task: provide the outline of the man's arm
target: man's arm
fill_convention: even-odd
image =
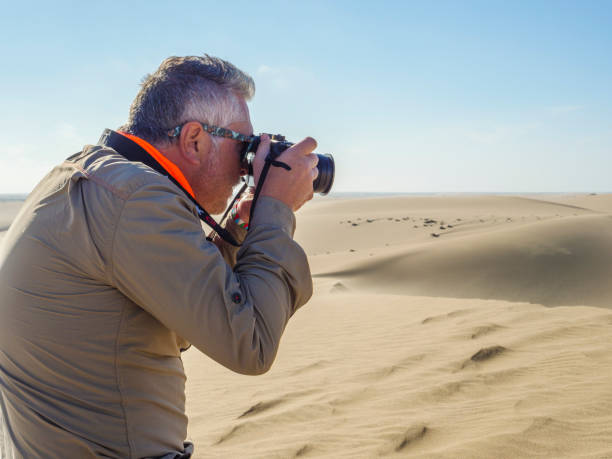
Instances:
[[[292,240],[296,220],[291,209],[278,200],[267,197],[260,198],[251,227],[238,254],[234,270],[225,262],[216,246],[207,240],[198,220],[189,209],[184,198],[169,185],[157,183],[143,186],[127,200],[117,223],[112,249],[112,262],[109,274],[112,283],[125,295],[164,324],[218,362],[235,371],[247,374],[259,374],[268,370],[274,360],[285,325],[293,313],[311,297],[312,282],[306,256],[300,246]]]
[[[225,241],[216,233],[213,237],[213,241],[220,251],[223,257],[230,266],[234,268],[239,247],[234,246]],[[236,204],[237,214],[240,220],[248,225],[253,196],[252,190],[250,188],[240,199]],[[247,230],[235,223],[231,211],[224,225],[225,229],[231,234],[238,243],[242,243],[247,233]]]
[[[216,232],[213,238],[213,242],[219,250],[222,256],[228,265],[233,268],[236,264],[239,247],[234,246],[223,240]],[[247,233],[247,230],[239,226],[229,217],[224,225],[224,227],[234,238],[238,243],[242,243]]]

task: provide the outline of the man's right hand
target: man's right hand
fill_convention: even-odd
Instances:
[[[292,167],[290,171],[277,167],[272,166],[268,172],[260,195],[276,198],[284,203],[295,212],[305,203],[313,198],[313,182],[316,178],[318,173],[317,165],[318,161],[317,155],[312,153],[318,145],[313,138],[308,137],[284,151],[277,159]],[[262,133],[260,144],[257,150],[253,165],[255,183],[258,183],[270,146],[270,137]]]

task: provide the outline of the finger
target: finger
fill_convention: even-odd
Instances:
[[[309,155],[308,156],[311,162],[311,167],[316,168],[319,162],[319,156],[316,154],[312,153]]]
[[[316,149],[317,145],[316,140],[310,137],[308,137],[295,144],[290,148],[299,154],[307,155]]]
[[[309,167],[312,179],[314,181],[318,175],[319,172],[317,166],[319,162],[319,158],[318,155],[311,153],[306,157],[308,166]]]
[[[248,223],[250,214],[250,212],[252,205],[252,201],[248,200],[250,201],[240,201],[237,206],[237,211],[239,218]]]
[[[260,143],[258,147],[256,152],[256,156],[261,154],[259,153],[264,152],[269,149],[270,141],[270,139],[269,135],[264,133],[265,134],[261,134],[260,139]]]
[[[311,173],[312,181],[313,181],[318,177],[319,173],[319,169],[317,167],[313,167],[315,168],[311,169]]]
[[[255,193],[248,191],[247,192],[243,194],[243,195],[240,199],[240,201],[249,201],[253,199]]]
[[[241,197],[237,204],[237,207],[240,215],[242,215],[242,210],[240,209],[244,209],[249,210],[253,200],[254,196],[251,193],[247,193]]]

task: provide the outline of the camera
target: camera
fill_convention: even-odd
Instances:
[[[317,154],[319,160],[317,166],[318,172],[318,176],[313,182],[313,188],[314,192],[324,195],[328,194],[333,184],[335,172],[335,163],[332,155],[328,154]],[[241,160],[243,167],[249,171],[249,176],[253,176],[252,169],[252,161],[260,142],[260,136],[253,136],[245,149],[241,155]],[[269,155],[275,158],[295,143],[287,142],[284,136],[279,134],[273,135],[268,134],[271,140]]]

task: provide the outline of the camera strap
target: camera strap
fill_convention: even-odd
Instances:
[[[261,173],[255,190],[250,212],[249,222],[253,219],[255,207],[264,183],[270,168],[273,166],[282,168],[290,172],[291,168],[288,164],[275,159],[282,153],[280,152],[277,153],[270,151],[265,160],[265,162]],[[251,164],[249,167],[249,174],[253,175],[252,166]]]
[[[188,183],[183,183],[184,177],[177,177],[169,170],[172,163],[168,162],[165,166],[153,156],[160,153],[151,145],[141,139],[136,138],[139,142],[127,136],[130,134],[125,134],[108,129],[105,129],[100,138],[98,145],[110,147],[123,157],[130,161],[143,163],[162,175],[166,177],[180,189],[186,196],[190,200],[195,204],[199,218],[209,226],[225,241],[234,246],[239,247],[240,245],[228,231],[216,222],[212,216],[197,202],[189,187]],[[240,196],[246,187],[245,184],[234,199],[228,210]],[[212,234],[206,238],[212,242]],[[255,201],[254,200],[251,214],[254,207]],[[150,147],[153,151],[147,151]]]
[[[270,168],[273,166],[282,168],[290,172],[291,168],[287,163],[275,160],[283,151],[276,152],[270,151],[267,156],[257,185],[255,189],[250,211],[249,222],[252,221],[256,205],[264,183]],[[246,181],[234,197],[221,218],[222,223],[236,202],[241,197],[248,186],[248,181]],[[249,160],[248,165],[248,176],[254,177],[253,163]],[[224,240],[223,235],[219,234]]]

